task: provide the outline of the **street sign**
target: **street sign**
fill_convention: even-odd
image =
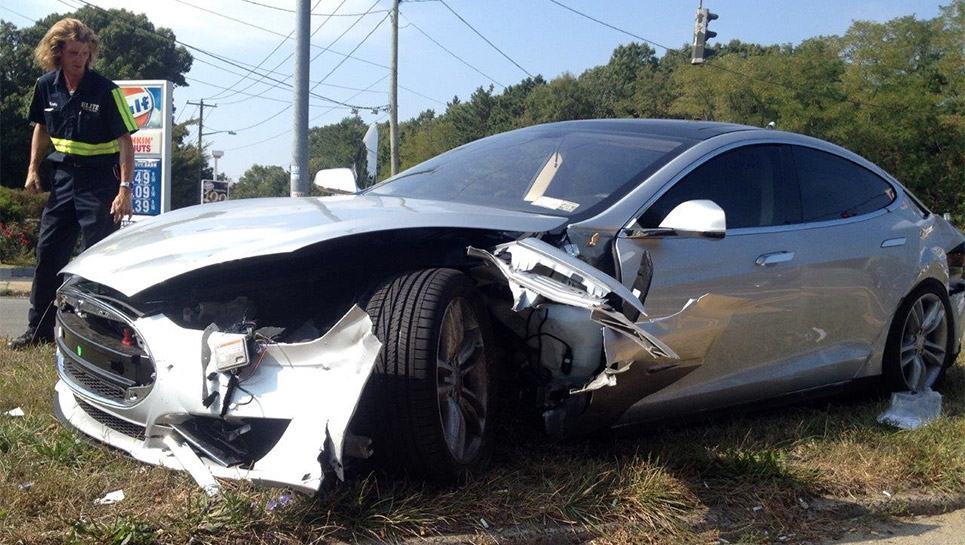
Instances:
[[[224,201],[228,200],[229,192],[229,182],[226,180],[202,180],[201,199],[201,204]]]

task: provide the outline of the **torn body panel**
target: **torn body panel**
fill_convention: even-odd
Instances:
[[[646,317],[643,305],[627,288],[614,279],[538,239],[530,238],[497,246],[493,253],[469,247],[469,255],[485,259],[497,267],[508,282],[514,296],[513,309],[517,311],[538,307],[546,301],[550,301],[589,310],[591,319],[607,328],[616,330],[633,339],[639,346],[653,357],[676,359],[677,355],[672,349],[624,315],[623,309],[629,305],[639,316]]]
[[[110,376],[124,365],[115,362],[107,367],[98,360],[89,336],[75,329],[70,320],[62,320],[58,333],[58,374],[56,406],[60,418],[87,435],[121,449],[140,461],[190,472],[209,493],[217,488],[212,476],[290,487],[309,494],[318,490],[325,476],[320,458],[342,478],[343,449],[355,447],[346,431],[382,344],[372,333],[371,320],[361,308],[354,306],[322,337],[305,343],[258,343],[252,363],[220,371],[215,357],[202,364],[204,331],[182,328],[162,314],[126,320],[134,339],[165,339],[164,343],[140,347],[150,358],[139,358],[137,365],[153,365],[153,373],[133,386],[139,389],[137,398],[119,393],[113,396],[104,384],[121,380]],[[206,334],[215,346],[238,339],[220,332]],[[117,320],[123,316],[115,312],[110,318]]]
[[[706,354],[729,325],[731,316],[747,302],[739,298],[707,295],[689,301],[675,314],[658,318],[649,318],[638,295],[612,278],[540,240],[526,239],[498,246],[492,253],[470,247],[470,255],[483,258],[496,267],[508,282],[514,298],[513,309],[517,312],[540,312],[535,332],[529,325],[525,337],[529,339],[547,337],[537,343],[540,365],[551,373],[552,381],[566,388],[566,399],[544,413],[548,432],[561,436],[581,435],[614,423],[634,402],[679,380],[701,365]],[[628,314],[642,319],[630,320]]]

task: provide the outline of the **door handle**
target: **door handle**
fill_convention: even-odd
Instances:
[[[770,265],[791,261],[794,256],[794,252],[783,251],[765,254],[758,257],[756,261],[756,265],[763,267]]]
[[[906,237],[898,237],[900,238],[895,238],[884,240],[881,244],[881,248],[886,248],[903,246],[906,242]]]

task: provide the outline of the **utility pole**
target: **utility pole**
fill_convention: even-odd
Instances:
[[[295,50],[295,62],[293,82],[293,127],[292,160],[290,167],[290,197],[304,197],[309,195],[308,186],[308,104],[309,80],[310,0],[297,0],[296,7]]]
[[[391,41],[391,58],[389,104],[390,143],[391,175],[397,174],[400,165],[399,156],[398,109],[398,28],[399,0],[393,0],[391,15],[392,36]]]
[[[199,188],[203,178],[203,169],[204,165],[203,156],[203,144],[202,140],[203,134],[203,116],[205,107],[216,108],[218,105],[209,104],[205,104],[203,98],[198,102],[187,102],[188,105],[195,105],[199,106],[199,118],[198,139],[199,167]]]

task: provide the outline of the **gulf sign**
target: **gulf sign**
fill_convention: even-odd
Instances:
[[[161,86],[133,86],[131,87],[122,87],[130,110],[138,127],[141,129],[162,128],[163,109],[161,95]]]

